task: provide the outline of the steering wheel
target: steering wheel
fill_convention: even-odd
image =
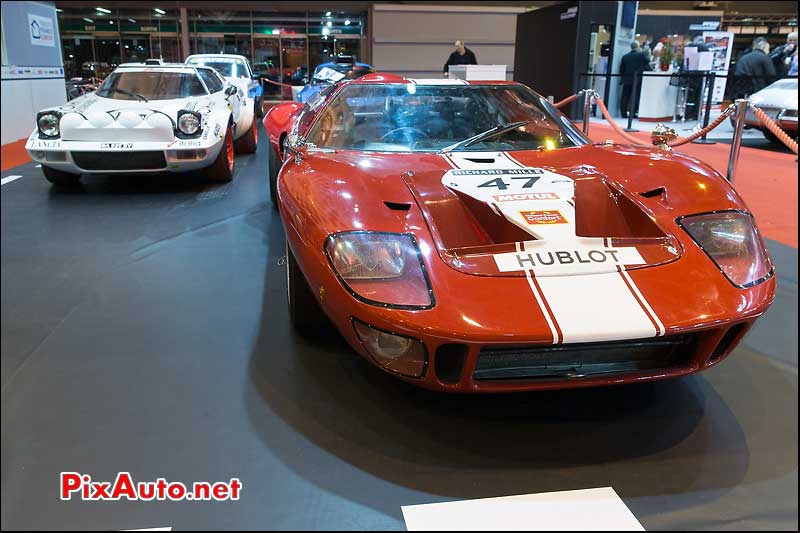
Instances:
[[[387,142],[390,137],[394,134],[401,131],[408,132],[408,134],[403,133],[403,139],[409,141],[414,140],[408,135],[412,132],[419,134],[426,139],[430,137],[423,131],[417,128],[413,127],[400,127],[391,130],[384,134],[381,138],[382,141]]]

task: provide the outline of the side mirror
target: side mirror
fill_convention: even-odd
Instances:
[[[238,91],[237,87],[236,87],[232,85],[225,90],[225,95],[229,97],[235,95]]]
[[[295,159],[295,163],[299,164],[307,154],[308,147],[306,141],[296,134],[291,134],[287,136],[285,141],[287,150],[293,154]]]

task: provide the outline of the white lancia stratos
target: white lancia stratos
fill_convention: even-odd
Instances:
[[[59,186],[75,185],[83,173],[103,174],[201,171],[212,181],[230,181],[234,173],[234,152],[253,153],[257,146],[257,131],[251,108],[244,107],[245,96],[240,88],[228,82],[213,68],[193,65],[163,63],[159,60],[148,60],[144,63],[123,64],[109,75],[97,91],[72,100],[60,107],[43,110],[37,113],[37,127],[25,145],[32,159],[40,164],[47,181]]]

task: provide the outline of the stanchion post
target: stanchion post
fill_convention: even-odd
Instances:
[[[707,89],[707,93],[703,123],[703,129],[709,125],[711,105],[712,106],[713,91],[715,84],[716,73],[712,71],[708,73],[706,85]],[[691,142],[701,144],[715,144],[716,142],[707,139],[707,131],[702,137]]]
[[[735,101],[736,109],[736,119],[734,133],[732,141],[726,178],[730,183],[733,183],[738,162],[745,119],[745,115],[747,111],[748,99],[738,99]]]
[[[632,123],[634,115],[634,109],[636,106],[637,97],[639,89],[640,81],[641,74],[638,72],[634,72],[634,76],[631,97],[630,95],[628,114],[628,121],[627,128],[623,131],[630,132],[635,132],[640,131],[633,128]]]
[[[584,92],[584,99],[583,122],[583,133],[588,136],[589,132],[590,116],[591,103],[593,94],[593,91],[587,89]]]

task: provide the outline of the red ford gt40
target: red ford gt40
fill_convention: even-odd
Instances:
[[[773,265],[751,214],[730,184],[709,166],[683,155],[642,147],[592,143],[543,97],[517,83],[411,79],[377,74],[329,87],[305,105],[289,103],[273,107],[264,120],[270,139],[270,182],[286,230],[290,318],[296,327],[312,332],[326,316],[356,351],[379,368],[428,389],[458,392],[498,392],[639,382],[689,374],[716,364],[728,355],[774,298]]]

